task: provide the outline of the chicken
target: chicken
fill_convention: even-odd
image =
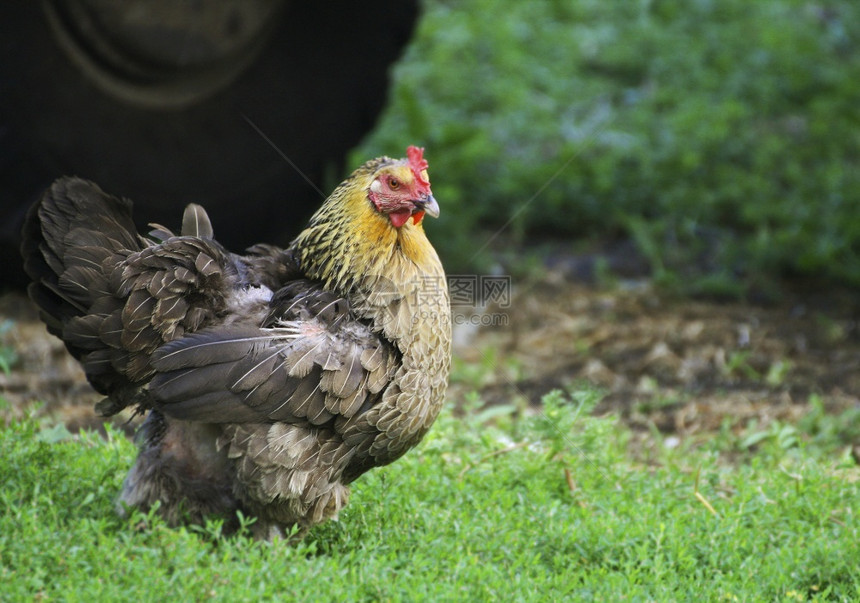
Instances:
[[[22,248],[32,296],[49,331],[63,340],[69,352],[80,361],[92,386],[106,397],[96,407],[101,414],[112,415],[129,406],[148,414],[138,433],[139,455],[124,483],[118,502],[120,512],[135,507],[146,511],[156,505],[170,524],[221,516],[230,526],[239,511],[258,518],[252,529],[257,537],[269,539],[334,518],[348,499],[348,485],[367,470],[394,461],[421,440],[439,413],[446,390],[451,354],[450,306],[443,268],[423,229],[423,216],[438,216],[439,208],[431,192],[423,148],[409,147],[406,159],[377,158],[366,163],[338,186],[287,250],[260,244],[237,256],[215,242],[209,218],[199,205],[187,206],[179,236],[156,224],[147,238],[136,234],[130,202],[108,195],[92,183],[74,177],[57,180],[30,211],[25,222]]]

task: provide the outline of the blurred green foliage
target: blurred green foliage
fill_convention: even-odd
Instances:
[[[783,275],[809,275],[860,286],[860,3],[855,0],[687,0],[567,0],[536,2],[509,0],[428,0],[414,40],[394,73],[391,101],[376,130],[355,154],[357,159],[381,153],[400,154],[407,143],[426,145],[436,195],[444,206],[441,223],[430,225],[443,256],[457,267],[472,263],[489,234],[505,224],[508,241],[550,236],[562,239],[632,237],[660,279],[717,291]]]

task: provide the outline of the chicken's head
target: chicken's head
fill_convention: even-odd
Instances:
[[[428,163],[423,157],[423,149],[411,145],[407,150],[407,158],[388,164],[384,164],[377,170],[369,187],[368,196],[376,211],[386,216],[394,227],[401,228],[411,217],[414,224],[419,224],[426,214],[435,217],[439,216],[439,207],[431,192],[429,178],[427,171]]]

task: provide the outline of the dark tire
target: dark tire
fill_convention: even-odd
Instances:
[[[321,180],[341,176],[344,155],[371,129],[386,99],[388,71],[410,37],[417,14],[417,2],[392,1],[371,3],[293,2],[286,5],[254,60],[226,87],[182,107],[148,106],[119,98],[93,83],[56,40],[41,2],[13,2],[0,4],[0,237],[4,284],[19,283],[22,276],[17,250],[21,222],[27,207],[56,177],[72,174],[96,181],[104,190],[134,200],[136,220],[177,227],[186,203],[200,202],[210,213],[218,240],[237,250],[259,241],[284,244],[297,232],[322,199],[306,178],[322,189],[332,183]],[[298,174],[242,116],[251,119],[305,175]]]

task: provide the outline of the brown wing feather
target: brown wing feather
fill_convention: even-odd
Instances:
[[[367,326],[351,318],[345,301],[305,281],[296,281],[273,296],[271,309],[263,327],[245,324],[207,328],[166,344],[153,353],[151,364],[158,373],[150,384],[150,391],[159,408],[167,415],[213,423],[229,423],[238,410],[222,413],[227,406],[243,406],[263,414],[269,420],[305,425],[343,424],[332,419],[351,417],[380,397],[380,382],[389,382],[393,376],[397,351]],[[207,407],[198,402],[203,397],[210,401],[217,399],[219,404]]]

